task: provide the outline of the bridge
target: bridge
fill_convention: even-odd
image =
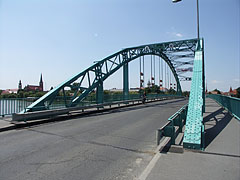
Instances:
[[[150,44],[127,48],[122,50],[94,63],[94,65],[65,81],[19,112],[12,115],[13,122],[19,122],[21,127],[25,127],[22,123],[27,123],[27,132],[19,131],[13,139],[5,135],[2,143],[7,145],[0,148],[5,153],[7,158],[1,158],[4,163],[0,175],[6,179],[12,171],[10,167],[14,166],[14,172],[21,168],[24,173],[20,174],[20,179],[25,179],[37,176],[51,179],[63,177],[70,179],[116,179],[124,177],[128,179],[134,179],[139,173],[136,167],[142,172],[156,152],[154,150],[155,134],[157,130],[157,143],[161,145],[169,138],[169,144],[173,146],[179,143],[182,148],[204,151],[210,141],[209,136],[205,137],[206,131],[204,122],[205,104],[214,102],[205,100],[204,43],[203,39],[190,39],[187,40]],[[123,93],[117,96],[104,95],[104,81],[122,68],[123,70]],[[146,104],[142,104],[146,82],[145,67],[148,57],[151,65],[150,88],[158,85],[160,89],[167,86],[177,93],[172,95],[146,93]],[[129,90],[129,63],[135,60],[139,60],[139,94],[131,94]],[[208,95],[237,118],[239,118],[239,100],[227,97]],[[181,81],[192,81],[189,99],[182,96]],[[49,122],[60,122],[43,127],[31,128],[31,124],[35,125],[43,123],[39,119]],[[159,62],[158,79],[155,74],[156,58]],[[66,95],[69,90],[73,92],[70,96]],[[21,142],[21,148],[16,148],[19,144],[15,142]],[[146,179],[144,173],[139,179]],[[180,144],[177,137],[182,137]],[[166,165],[170,160],[165,160]],[[49,149],[42,152],[41,149]],[[14,161],[8,160],[13,157]],[[68,165],[72,168],[67,169]]]
[[[95,62],[95,64],[66,81],[65,81],[37,100],[21,112],[17,114],[14,114],[13,119],[15,121],[27,120],[30,112],[30,119],[33,111],[38,113],[33,118],[42,117],[46,115],[46,110],[50,110],[52,105],[55,104],[58,99],[59,93],[63,93],[63,100],[65,107],[65,109],[58,111],[47,111],[47,116],[52,115],[55,113],[69,113],[70,109],[76,110],[77,109],[72,107],[82,106],[81,102],[86,99],[95,91],[96,104],[104,104],[104,96],[103,85],[104,81],[121,68],[123,68],[123,93],[122,100],[127,102],[130,98],[129,93],[129,70],[128,66],[130,62],[139,58],[140,62],[140,90],[143,90],[144,86],[144,57],[151,55],[151,86],[155,86],[155,57],[159,57],[159,88],[163,87],[163,76],[160,78],[161,70],[161,59],[168,66],[174,78],[174,81],[168,80],[171,89],[176,89],[177,95],[182,95],[182,90],[180,80],[192,80],[192,84],[188,107],[188,112],[187,116],[186,129],[184,135],[184,147],[195,149],[204,149],[204,128],[202,115],[205,109],[205,92],[204,69],[204,54],[203,39],[191,39],[187,40],[169,42],[150,44],[124,49],[107,57],[102,60]],[[186,77],[181,74],[187,70],[193,71],[193,77]],[[73,95],[70,98],[65,95],[68,88],[74,91]],[[140,96],[142,96],[144,91],[140,92]],[[165,68],[165,74],[167,71],[165,66]],[[182,65],[185,67],[181,69]]]

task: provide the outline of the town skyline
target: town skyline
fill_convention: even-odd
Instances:
[[[24,89],[23,87],[23,81],[20,79],[17,86],[13,88],[0,89],[1,90],[9,90],[14,92],[12,93],[17,93],[17,91],[23,89],[27,90],[28,91],[32,90],[34,91],[38,90],[43,91],[48,91],[55,87],[52,86],[48,89],[44,89],[44,85],[43,76],[41,72],[40,76],[39,85],[36,85],[36,82],[35,85],[27,83],[25,83]],[[210,89],[206,86],[206,92],[215,92],[213,91],[218,90],[222,93],[232,92],[233,91],[240,87],[236,87],[230,86],[228,91],[224,91],[220,89],[216,88]],[[104,89],[107,90],[114,90],[114,89],[118,90],[122,90],[124,89],[113,87],[109,89]],[[163,87],[165,86],[160,86],[160,90],[163,89],[169,89],[165,87]],[[135,89],[139,88],[140,90],[140,87],[132,87],[129,89]],[[37,89],[41,86],[42,86],[41,89]],[[173,89],[175,89],[177,88],[173,86]],[[147,81],[150,82],[150,79]],[[145,86],[148,87],[149,87],[149,85]]]
[[[44,74],[45,89],[49,89],[55,87],[76,74],[86,69],[93,64],[95,60],[100,60],[124,48],[146,44],[196,38],[196,15],[195,2],[189,1],[185,1],[175,4],[170,0],[162,1],[151,0],[147,1],[142,0],[138,1],[134,0],[130,2],[124,0],[119,2],[115,1],[104,0],[100,2],[90,1],[73,1],[70,3],[64,0],[56,1],[36,1],[24,0],[20,1],[14,0],[12,1],[2,0],[0,7],[0,62],[2,68],[0,74],[0,89],[15,88],[19,80],[22,79],[23,83],[35,84],[40,73]],[[200,8],[200,36],[204,38],[205,46],[205,65],[207,85],[208,89],[212,90],[216,88],[222,91],[228,91],[230,87],[235,88],[240,87],[240,54],[239,56],[240,42],[239,28],[240,16],[239,9],[240,5],[238,0],[223,1],[215,0],[209,1],[203,0],[199,2]],[[139,66],[137,61],[130,63],[130,87],[135,87],[139,86]],[[117,72],[117,74],[110,78],[105,84],[105,89],[116,88],[122,88],[122,74]],[[190,83],[182,82],[183,90],[190,90]],[[150,79],[149,71],[147,71],[145,80]],[[213,14],[212,7],[216,7]],[[117,13],[120,9],[122,13]]]

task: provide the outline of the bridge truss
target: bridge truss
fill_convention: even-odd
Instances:
[[[127,100],[129,95],[129,90],[128,63],[142,56],[149,55],[159,56],[162,60],[166,62],[172,72],[177,84],[177,93],[181,94],[182,90],[181,89],[180,80],[191,80],[191,77],[186,77],[181,74],[185,71],[181,70],[181,66],[187,65],[192,66],[193,64],[193,58],[195,55],[196,46],[198,41],[197,39],[188,39],[190,40],[175,41],[171,42],[159,43],[151,44],[128,48],[122,50],[105,58],[102,60],[95,62],[95,64],[85,70],[65,81],[50,91],[26,108],[26,110],[20,113],[30,112],[49,109],[52,103],[54,102],[61,91],[63,95],[63,101],[66,108],[76,106],[88,96],[91,92],[96,91],[96,99],[97,103],[103,103],[103,83],[107,78],[118,70],[123,66],[123,99]],[[70,99],[66,96],[66,91],[70,89],[74,92]],[[187,70],[191,70],[191,68]]]

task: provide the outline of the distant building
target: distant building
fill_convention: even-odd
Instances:
[[[41,73],[39,85],[29,85],[25,86],[25,88],[24,89],[28,91],[43,91],[43,84],[42,75]],[[19,84],[21,81],[20,79],[20,81]],[[19,85],[20,87],[20,84]]]
[[[232,90],[232,87],[230,87],[230,89],[228,93],[229,96],[235,96],[233,97],[237,96],[237,89]]]
[[[238,93],[237,90],[237,89],[232,90],[232,88],[231,86],[228,92],[221,93],[226,96],[231,96],[236,97]]]
[[[37,85],[29,85],[25,86],[24,90],[31,91],[43,91],[43,84],[42,75],[41,73],[40,80],[38,87]],[[18,87],[19,88],[13,89],[7,89],[2,91],[1,95],[10,94],[17,94],[18,92],[18,90],[22,90],[23,88],[22,89],[22,84],[21,80],[19,80]]]
[[[1,95],[12,94],[17,94],[19,89],[22,89],[22,84],[20,79],[19,84],[17,89],[7,89],[2,91]]]
[[[18,89],[21,90],[22,89],[22,85],[21,80],[19,82]]]
[[[222,92],[215,90],[208,93],[211,94],[221,94],[227,96],[231,96],[236,97],[237,95],[237,89],[235,89],[233,90],[231,86],[228,92]]]
[[[129,91],[132,92],[137,92],[141,89],[137,87],[133,88],[130,88]]]
[[[123,89],[111,88],[113,89],[109,89],[110,92],[123,92]]]
[[[227,92],[223,92],[222,95],[229,96],[229,93]]]
[[[159,90],[163,92],[167,92],[168,90],[168,89],[164,87],[160,87]]]
[[[4,90],[1,94],[1,95],[10,94],[17,94],[18,90],[19,89],[8,89]]]

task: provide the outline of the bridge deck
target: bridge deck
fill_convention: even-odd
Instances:
[[[162,126],[166,123],[168,118],[184,105],[188,101],[183,99],[176,99],[172,100],[161,101],[137,106],[127,107],[99,113],[82,116],[75,116],[74,119],[69,119],[61,122],[44,124],[37,126],[27,127],[23,129],[14,130],[0,133],[0,180],[10,180],[15,179],[22,180],[29,179],[34,180],[41,179],[54,180],[59,179],[76,180],[80,179],[83,180],[116,179],[120,180],[133,179],[139,175],[154,155],[156,144],[155,133],[157,128]]]
[[[161,154],[161,156],[147,178],[147,180],[151,180],[160,179],[164,180],[181,179],[187,180],[198,179],[212,179],[210,180],[236,179],[236,180],[240,178],[240,140],[239,142],[240,134],[240,121],[234,118],[226,111],[217,104],[217,103],[210,99],[206,99],[206,113],[204,114],[204,118],[206,133],[205,138],[206,136],[206,146],[205,151],[194,152],[185,150],[183,154],[173,153]]]

